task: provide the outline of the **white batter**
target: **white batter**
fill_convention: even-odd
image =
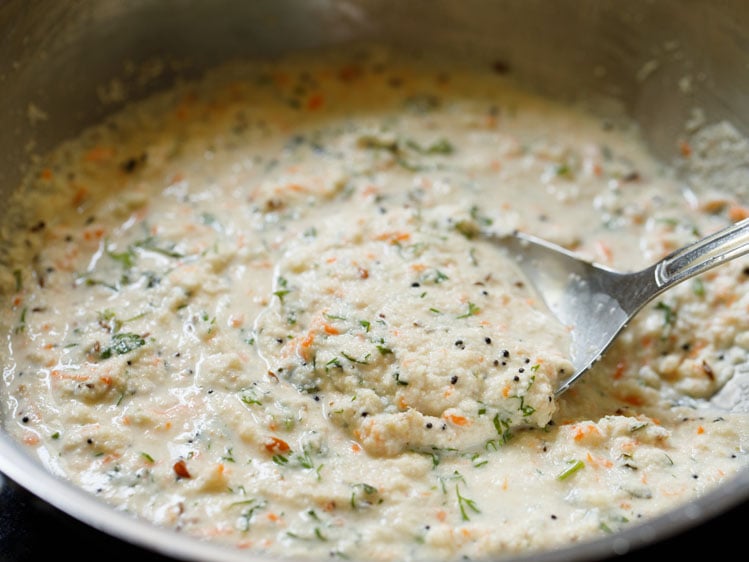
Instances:
[[[8,431],[37,452],[42,463],[122,510],[194,536],[262,554],[381,560],[450,559],[510,555],[577,542],[622,529],[708,491],[747,464],[747,416],[711,411],[703,404],[749,360],[749,261],[741,258],[671,290],[641,313],[601,363],[558,401],[552,396],[557,380],[570,372],[567,330],[547,315],[512,264],[479,235],[481,230],[525,230],[621,270],[641,268],[680,246],[749,214],[736,193],[685,192],[673,173],[650,157],[635,131],[517,89],[507,78],[487,70],[429,66],[374,48],[343,55],[235,65],[131,108],[75,139],[42,161],[17,198],[16,223],[4,225],[1,274],[4,328],[3,399]]]

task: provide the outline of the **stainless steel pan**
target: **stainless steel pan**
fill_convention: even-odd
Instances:
[[[32,158],[123,104],[231,57],[270,56],[292,50],[371,39],[411,49],[470,57],[499,65],[530,85],[555,96],[592,100],[603,112],[612,108],[610,100],[639,122],[654,152],[666,161],[676,154],[676,139],[695,108],[702,110],[708,122],[729,119],[742,133],[749,130],[749,5],[742,1],[669,0],[618,2],[614,0],[443,0],[276,0],[272,1],[190,0],[0,0],[0,193],[4,197],[15,188]],[[132,519],[52,475],[0,430],[0,471],[47,502],[87,524],[150,551],[185,560],[253,560],[246,554],[223,551]],[[601,560],[681,534],[749,501],[749,470],[704,497],[647,523],[608,537],[535,556],[534,560]],[[8,229],[14,221],[0,209],[0,225]],[[747,162],[735,162],[738,173],[747,168]]]

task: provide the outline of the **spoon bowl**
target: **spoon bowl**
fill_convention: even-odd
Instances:
[[[557,397],[564,392],[598,361],[631,319],[648,303],[665,291],[677,284],[749,252],[749,219],[744,219],[671,253],[661,260],[642,270],[624,273],[582,259],[566,249],[531,235],[517,231],[509,235],[488,235],[496,243],[514,259],[533,287],[554,316],[571,330],[571,358],[574,369],[573,374],[560,382],[556,390]]]

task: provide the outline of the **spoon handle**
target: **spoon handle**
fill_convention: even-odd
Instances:
[[[692,244],[678,250],[669,255],[657,264],[655,270],[655,279],[660,292],[671,286],[749,252],[749,218],[740,221]]]

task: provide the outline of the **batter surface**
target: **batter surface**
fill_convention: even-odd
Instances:
[[[620,530],[702,494],[747,465],[747,415],[715,410],[706,402],[749,362],[749,261],[740,258],[668,292],[641,312],[601,362],[561,398],[552,396],[558,380],[570,372],[568,330],[550,317],[514,265],[481,234],[522,229],[622,271],[644,267],[677,248],[749,214],[736,193],[690,189],[648,154],[635,129],[524,91],[493,70],[435,65],[374,47],[348,53],[226,65],[198,81],[131,106],[45,157],[17,195],[2,234],[3,402],[7,431],[38,453],[41,463],[122,510],[189,535],[258,553],[321,559],[446,560],[510,555],[572,543]]]

